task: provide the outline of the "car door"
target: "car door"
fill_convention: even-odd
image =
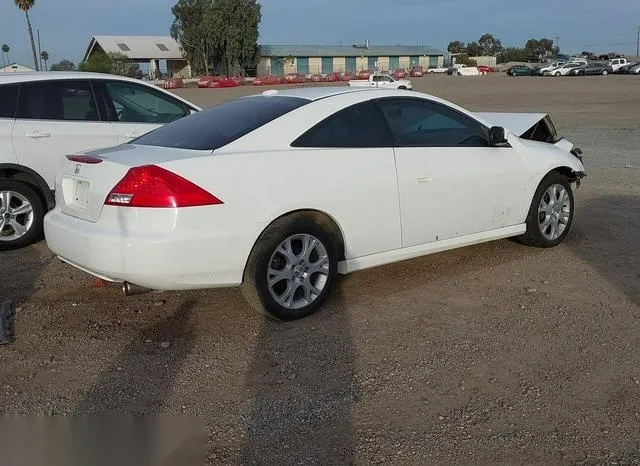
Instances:
[[[401,248],[400,212],[394,152],[390,136],[382,117],[373,103],[367,101],[346,106],[311,128],[290,145],[300,152],[300,159],[310,172],[324,173],[306,180],[306,188],[312,195],[304,194],[307,198],[320,200],[318,207],[336,218],[345,236],[347,259],[369,255]],[[328,176],[335,189],[326,190]],[[293,191],[293,196],[299,196]]]
[[[18,94],[19,84],[4,84],[0,86],[0,164],[7,163],[13,164],[17,163],[11,139],[12,131],[15,121],[15,110]]]
[[[376,100],[390,128],[394,141],[402,230],[402,246],[407,247],[469,235],[521,223],[522,188],[526,180],[525,167],[518,153],[511,147],[490,147],[484,127],[477,121],[445,105],[427,99],[390,97]]]
[[[165,124],[190,114],[192,109],[183,102],[170,96],[163,92],[145,85],[127,81],[109,80],[96,80],[95,84],[105,104],[109,118],[112,122],[119,143],[126,143]]]
[[[12,132],[12,141],[18,163],[34,170],[43,177],[53,190],[55,177],[63,157],[90,149],[109,147],[117,144],[117,138],[112,125],[107,121],[95,97],[90,81],[82,79],[58,79],[27,82],[20,85],[16,117]]]

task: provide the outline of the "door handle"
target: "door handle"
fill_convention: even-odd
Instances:
[[[418,179],[417,177],[417,182],[420,183],[429,183],[433,181],[433,178],[429,177],[419,177]]]
[[[47,132],[42,132],[35,130],[36,131],[29,132],[25,134],[25,137],[32,138],[46,138],[51,136],[51,133]]]

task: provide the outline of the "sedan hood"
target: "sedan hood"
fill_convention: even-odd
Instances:
[[[501,126],[509,130],[511,133],[521,137],[529,130],[533,128],[538,123],[548,118],[548,113],[504,113],[482,112],[475,115],[494,126]]]

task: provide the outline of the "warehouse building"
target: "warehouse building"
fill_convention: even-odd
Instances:
[[[121,36],[97,35],[92,37],[82,61],[88,60],[90,56],[96,53],[119,53],[124,55],[133,63],[137,63],[143,71],[151,78],[157,78],[164,75],[187,78],[191,76],[191,70],[178,43],[169,36]]]
[[[289,73],[314,74],[356,72],[366,69],[375,69],[377,63],[379,71],[392,71],[398,68],[409,68],[419,65],[425,68],[442,66],[444,59],[444,52],[429,46],[385,45],[371,45],[368,41],[363,44],[343,45],[260,45],[261,56],[257,69],[246,70],[247,75],[284,75]],[[82,60],[87,60],[92,54],[116,52],[123,54],[132,62],[138,63],[143,71],[153,78],[162,75],[187,78],[191,77],[191,69],[178,43],[170,36],[119,36],[97,35],[92,37]]]
[[[426,69],[430,67],[442,66],[444,61],[444,52],[429,46],[385,45],[370,45],[368,42],[364,44],[345,45],[261,45],[261,57],[257,70],[257,75],[283,75],[291,73],[298,73],[302,75],[349,72],[354,73],[366,69],[374,70],[376,66],[381,71],[392,71],[399,68],[407,69],[416,66],[421,66]]]

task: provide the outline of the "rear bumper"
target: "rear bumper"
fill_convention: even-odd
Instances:
[[[155,290],[177,290],[234,286],[241,283],[245,263],[253,243],[253,238],[259,234],[262,225],[239,221],[222,206],[182,209],[177,212],[167,209],[127,209],[106,206],[99,221],[94,223],[73,217],[61,212],[58,207],[47,214],[44,221],[45,239],[50,250],[62,260],[79,269],[108,281],[131,283]]]

